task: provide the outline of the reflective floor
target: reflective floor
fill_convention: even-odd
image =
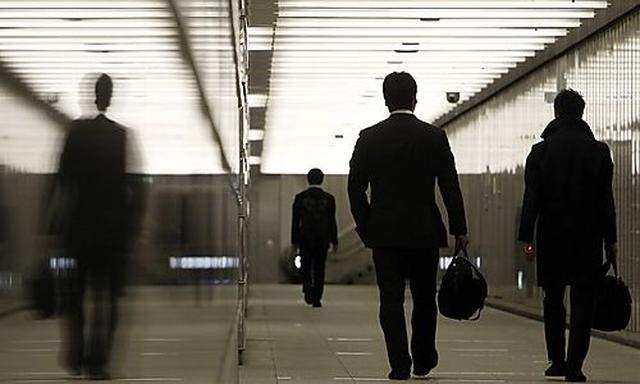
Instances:
[[[240,382],[244,384],[289,383],[362,383],[386,381],[387,365],[383,341],[377,322],[377,294],[375,286],[328,286],[323,309],[314,309],[302,303],[298,287],[290,285],[252,286],[248,328],[248,349],[245,355],[245,366],[240,369]],[[440,363],[427,383],[545,383],[543,372],[547,365],[545,354],[542,323],[487,308],[478,322],[461,323],[440,318],[438,337]],[[593,339],[591,351],[585,369],[591,383],[640,383],[640,351],[599,339]]]
[[[234,314],[236,286],[207,286],[198,291],[193,287],[170,286],[135,288],[122,302],[122,322],[117,334],[117,344],[113,356],[112,382],[183,383],[237,383],[237,350],[235,322],[229,320]],[[34,321],[28,311],[0,318],[0,383],[83,383],[83,379],[73,378],[60,366],[60,352],[63,348],[60,319]]]

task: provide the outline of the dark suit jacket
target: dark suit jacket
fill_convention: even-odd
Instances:
[[[534,145],[527,159],[525,171],[525,189],[519,237],[521,241],[532,242],[537,221],[537,247],[538,285],[563,284],[592,280],[603,260],[603,242],[613,244],[616,240],[616,218],[612,186],[613,165],[608,145],[596,140],[589,126],[583,120],[566,120],[556,119],[550,123],[542,135],[544,141]]]
[[[361,132],[352,156],[348,184],[348,190],[352,214],[356,224],[356,230],[367,247],[373,248],[380,247],[423,248],[447,246],[447,235],[435,198],[436,179],[448,213],[450,234],[461,235],[467,232],[464,207],[453,156],[445,132],[409,114],[392,114],[389,118]],[[371,186],[371,201],[367,199],[366,190]]]
[[[310,247],[327,248],[330,243],[338,245],[337,230],[337,225],[335,216],[336,212],[336,206],[334,197],[320,188],[312,186],[306,190],[296,195],[294,200],[292,212],[291,242],[302,247]],[[314,210],[320,216],[318,217],[313,214]]]
[[[56,186],[61,190],[59,194],[63,200],[58,216],[64,216],[64,223],[60,229],[65,247],[74,249],[83,248],[101,248],[126,249],[132,240],[140,215],[142,194],[136,183],[126,175],[127,157],[127,132],[125,128],[101,114],[94,119],[79,119],[71,123],[60,159]]]

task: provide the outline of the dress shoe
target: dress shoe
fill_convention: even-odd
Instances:
[[[413,371],[413,375],[419,378],[425,378],[431,372],[432,368],[420,367],[418,367],[414,366]]]
[[[413,366],[413,375],[419,378],[423,378],[427,376],[438,364],[439,357],[437,351],[435,351],[428,360],[422,360],[421,363],[423,364],[417,364],[414,359]]]
[[[313,302],[312,306],[315,308],[319,308],[322,307],[322,306],[321,302],[317,301],[318,302]]]
[[[409,380],[411,376],[410,372],[409,370],[405,371],[393,370],[388,374],[388,378],[391,380]]]
[[[577,371],[568,371],[566,374],[565,378],[565,382],[586,382],[587,380],[586,376],[580,371],[579,370]]]
[[[566,372],[566,368],[564,363],[558,363],[552,362],[552,363],[545,371],[545,376],[550,377],[558,377],[565,376]]]

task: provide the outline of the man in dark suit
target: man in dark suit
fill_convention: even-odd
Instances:
[[[112,79],[103,73],[95,84],[95,103],[99,112],[95,118],[73,120],[70,125],[60,158],[57,184],[63,202],[57,216],[62,222],[59,229],[65,251],[76,263],[68,309],[68,347],[65,362],[71,371],[78,375],[86,368],[92,379],[108,379],[107,367],[118,318],[117,301],[122,292],[127,256],[139,221],[142,202],[141,189],[126,174],[128,159],[127,149],[129,140],[127,130],[104,115],[110,104],[112,93]],[[87,287],[93,291],[94,307],[91,326],[86,339],[83,303]]]
[[[530,259],[537,253],[538,284],[544,289],[544,316],[547,351],[551,366],[544,372],[548,376],[564,376],[567,382],[583,382],[587,380],[582,371],[582,366],[588,352],[594,304],[594,284],[603,262],[603,244],[608,260],[616,262],[616,218],[612,186],[613,165],[608,145],[596,140],[589,126],[582,119],[585,103],[581,96],[573,90],[564,90],[557,95],[554,104],[556,118],[550,122],[542,134],[543,141],[534,145],[527,159],[525,171],[525,190],[519,238],[524,244],[525,255]],[[566,285],[570,286],[571,319],[568,350],[565,354],[565,335],[566,313],[563,301]],[[537,250],[534,251],[533,239],[537,221],[536,240]]]
[[[391,369],[389,379],[405,380],[410,377],[412,363],[415,376],[426,376],[439,362],[435,343],[437,312],[435,297],[439,247],[447,247],[447,233],[435,200],[435,187],[436,179],[448,213],[450,233],[456,237],[456,252],[466,247],[468,240],[464,207],[453,156],[445,132],[418,119],[413,113],[416,103],[417,84],[410,74],[393,72],[384,79],[383,88],[386,105],[391,113],[388,118],[361,132],[352,156],[348,184],[349,198],[357,232],[366,246],[373,249],[373,256],[380,296],[380,322],[384,335]],[[413,300],[411,354],[408,346],[404,312],[405,283],[408,278]],[[366,190],[371,187],[371,200],[367,198]]]
[[[292,224],[291,243],[300,250],[301,260],[301,268],[305,301],[315,307],[320,307],[324,288],[325,266],[329,244],[333,244],[333,252],[337,251],[338,242],[337,233],[337,226],[335,216],[336,207],[334,197],[320,188],[325,176],[320,169],[315,168],[308,171],[307,178],[310,188],[296,195],[293,205],[292,214]]]

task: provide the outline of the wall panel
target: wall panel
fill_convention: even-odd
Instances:
[[[471,239],[473,252],[480,256],[493,293],[504,298],[539,306],[539,293],[536,287],[534,265],[525,261],[520,253],[516,238],[523,186],[523,165],[531,146],[539,140],[539,136],[548,122],[553,119],[553,99],[558,90],[572,87],[583,95],[586,102],[585,119],[591,126],[597,138],[606,142],[611,148],[615,164],[614,187],[618,215],[619,257],[622,276],[630,286],[635,300],[634,316],[628,330],[640,332],[640,258],[638,251],[640,236],[640,180],[639,175],[640,137],[640,14],[636,13],[628,16],[512,85],[486,102],[449,123],[446,127],[457,160],[470,220]]]

